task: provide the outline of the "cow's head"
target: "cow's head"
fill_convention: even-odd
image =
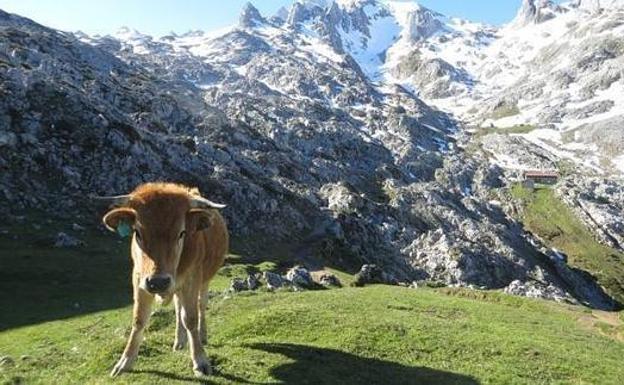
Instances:
[[[139,275],[139,286],[150,293],[165,296],[171,293],[175,286],[176,273],[185,244],[194,238],[198,232],[210,227],[214,213],[213,209],[219,209],[225,206],[210,201],[200,196],[197,190],[169,184],[147,184],[139,187],[131,194],[114,198],[116,207],[108,212],[102,219],[108,230],[120,232],[126,229],[132,231],[132,253],[135,270]]]

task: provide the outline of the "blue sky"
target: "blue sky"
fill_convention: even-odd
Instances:
[[[122,26],[128,26],[145,33],[160,36],[172,31],[180,33],[195,29],[210,30],[221,28],[236,22],[239,12],[247,0],[103,0],[99,1],[69,0],[0,0],[0,9],[25,16],[47,26],[68,31],[81,30],[90,34],[104,34],[113,32]],[[512,19],[520,5],[521,0],[418,0],[419,3],[444,14],[492,24],[500,24]],[[291,4],[294,0],[252,0],[253,4],[265,15],[272,15],[279,7]]]

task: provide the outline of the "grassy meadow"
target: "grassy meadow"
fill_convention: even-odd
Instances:
[[[131,307],[127,242],[95,229],[77,233],[87,246],[74,249],[50,248],[50,237],[27,220],[0,233],[0,384],[346,384],[619,384],[624,375],[621,314],[598,312],[589,309],[505,295],[499,292],[456,289],[420,289],[375,285],[362,288],[348,288],[351,275],[337,271],[346,288],[296,292],[246,292],[238,294],[223,293],[231,278],[248,272],[280,269],[279,262],[255,260],[242,256],[232,256],[212,284],[213,297],[208,307],[208,353],[216,373],[206,378],[194,378],[188,352],[173,352],[174,314],[172,306],[156,308],[133,371],[111,380],[108,374],[121,353],[130,329]],[[72,231],[70,226],[54,222],[55,231]]]

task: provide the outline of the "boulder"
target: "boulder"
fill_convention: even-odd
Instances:
[[[263,274],[263,278],[266,283],[267,289],[272,290],[274,290],[280,288],[284,286],[285,282],[284,278],[280,275],[276,273],[265,271]]]
[[[380,267],[374,264],[366,264],[361,267],[359,272],[355,275],[354,286],[363,286],[367,284],[389,284],[394,285],[398,283],[396,279],[393,275],[386,272]]]
[[[246,285],[249,290],[255,290],[259,288],[260,286],[260,282],[257,275],[255,274],[249,274],[245,281]]]
[[[246,281],[242,279],[238,278],[233,278],[231,281],[229,289],[230,292],[239,292],[248,290],[249,288]]]
[[[533,298],[538,298],[558,301],[559,302],[568,302],[575,303],[576,301],[568,294],[561,289],[553,285],[535,281],[526,281],[514,280],[506,287],[505,287],[503,291],[508,294]]]
[[[59,232],[56,236],[54,244],[54,247],[59,248],[68,248],[84,246],[84,242],[74,237],[63,232]]]
[[[315,283],[324,287],[342,287],[341,281],[333,274],[329,272],[325,271],[318,271],[311,273],[312,278]]]
[[[289,270],[286,274],[286,279],[296,286],[302,288],[311,288],[314,284],[311,276],[309,271],[305,267],[299,266],[295,266]]]

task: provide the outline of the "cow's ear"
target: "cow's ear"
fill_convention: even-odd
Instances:
[[[122,236],[125,234],[122,234],[130,231],[131,226],[133,226],[136,219],[136,211],[130,208],[123,207],[125,208],[117,208],[110,211],[103,217],[103,222],[109,230],[115,232],[119,232]]]
[[[198,209],[190,209],[187,217],[189,221],[190,227],[195,229],[195,231],[200,231],[204,230],[208,228],[212,225],[213,216],[214,214],[212,210]]]

